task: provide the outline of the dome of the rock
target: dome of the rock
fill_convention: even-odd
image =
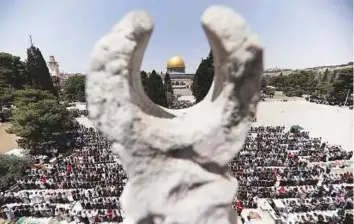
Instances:
[[[183,60],[180,56],[175,56],[171,58],[170,58],[167,63],[167,68],[168,72],[179,72],[184,73],[185,71],[185,64]]]

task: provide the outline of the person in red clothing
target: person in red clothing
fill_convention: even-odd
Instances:
[[[106,210],[106,214],[105,214],[107,219],[110,221],[112,220],[113,216],[113,211],[110,207]]]
[[[272,176],[275,177],[277,176],[277,169],[276,168],[272,168],[271,173],[272,171]]]
[[[244,209],[242,204],[238,199],[235,204],[238,215],[241,216],[242,210]]]
[[[286,192],[286,190],[284,186],[283,186],[277,191],[282,194]]]
[[[288,152],[288,156],[289,158],[293,158],[295,156],[290,152]]]
[[[67,175],[69,175],[72,169],[72,167],[70,163],[68,165],[67,163],[66,170]]]
[[[47,178],[44,176],[43,175],[40,179],[40,180],[43,185],[47,183]]]

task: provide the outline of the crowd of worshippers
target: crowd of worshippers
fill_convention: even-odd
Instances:
[[[244,208],[258,208],[258,198],[265,198],[270,200],[269,204],[272,206],[277,216],[281,217],[285,214],[304,214],[306,220],[306,215],[314,210],[316,217],[312,220],[322,220],[322,212],[333,211],[340,215],[332,215],[343,218],[342,212],[353,208],[353,172],[338,174],[331,172],[332,167],[322,162],[334,162],[340,159],[351,159],[353,153],[347,153],[338,146],[332,146],[318,138],[311,138],[308,132],[289,133],[285,131],[285,127],[265,127],[252,127],[243,148],[229,165],[230,169],[238,180],[240,185],[234,207],[240,215]],[[58,155],[49,162],[39,162],[26,172],[26,176],[19,180],[15,189],[0,193],[0,216],[8,220],[13,220],[22,216],[43,217],[55,217],[75,222],[92,223],[108,221],[119,222],[124,218],[124,213],[120,207],[119,198],[127,180],[127,176],[119,162],[112,153],[110,144],[94,129],[81,126],[76,138],[76,143],[80,146],[69,156]],[[287,210],[278,210],[271,199],[284,200]],[[324,223],[330,219],[323,216]],[[299,219],[298,223],[308,223]]]
[[[346,210],[353,210],[353,172],[345,172],[340,174],[331,172],[333,168],[331,163],[341,160],[348,160],[352,158],[352,152],[347,152],[338,146],[332,146],[325,142],[320,138],[311,138],[308,132],[302,132],[292,133],[289,131],[285,131],[285,127],[281,126],[273,127],[260,127],[252,127],[245,142],[244,146],[229,165],[231,171],[238,180],[240,186],[233,206],[240,215],[244,208],[258,208],[258,199],[274,199],[285,200],[285,206],[289,209],[284,211],[279,211],[276,207],[272,206],[278,217],[288,213],[308,213],[314,211],[330,211],[335,210],[341,214]],[[321,219],[322,214],[318,214],[313,220]],[[298,221],[298,223],[313,223],[309,221]],[[323,223],[333,223],[328,221],[325,217]],[[341,218],[344,219],[344,215],[340,215]]]
[[[6,220],[15,220],[21,217],[55,217],[63,220],[86,223],[109,222],[122,222],[124,214],[120,207],[119,198],[127,181],[127,177],[119,161],[112,153],[110,144],[94,129],[81,126],[76,140],[82,147],[74,150],[70,156],[59,155],[49,161],[38,162],[28,169],[25,176],[17,181],[17,185],[11,190],[0,193],[0,217]]]

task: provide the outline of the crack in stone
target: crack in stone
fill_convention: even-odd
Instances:
[[[136,223],[139,224],[160,224],[164,223],[165,219],[165,216],[161,215],[154,214],[150,214],[145,217],[146,218],[141,219]]]
[[[208,162],[204,163],[198,162],[198,158],[200,158],[200,155],[194,150],[192,146],[189,146],[182,149],[176,149],[168,151],[166,154],[169,157],[180,159],[189,160],[198,165],[208,172],[211,173],[219,175],[226,175],[224,174],[229,171],[227,166],[221,166],[218,164],[214,162]]]
[[[211,182],[209,181],[203,181],[199,182],[196,182],[191,184],[189,183],[183,182],[185,183],[181,183],[174,187],[169,191],[168,196],[169,199],[173,199],[175,201],[181,200],[182,198],[186,197],[187,194]]]

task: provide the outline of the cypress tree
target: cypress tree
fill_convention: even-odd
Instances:
[[[326,69],[324,73],[322,78],[322,82],[324,82],[328,81],[330,73],[328,69]]]
[[[141,80],[143,88],[145,92],[145,94],[148,94],[148,76],[146,72],[145,71],[141,71]]]
[[[165,77],[164,78],[164,86],[166,94],[168,92],[173,94],[172,84],[169,73],[166,73]]]
[[[202,60],[198,68],[194,77],[193,82],[191,87],[193,96],[196,98],[197,103],[204,99],[204,98],[207,94],[210,88],[213,81],[214,72],[213,57],[212,53],[210,50],[208,57]]]
[[[31,41],[31,45],[27,50],[27,68],[29,75],[30,78],[32,82],[32,88],[36,89],[45,90],[49,91],[53,93],[57,93],[56,92],[51,79],[50,73],[45,61],[39,48],[35,47]]]
[[[148,79],[148,94],[147,94],[153,102],[161,106],[167,107],[167,102],[166,95],[161,77],[157,74],[155,70],[153,70]]]

